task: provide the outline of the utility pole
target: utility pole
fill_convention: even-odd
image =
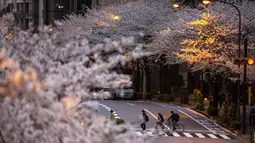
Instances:
[[[247,77],[247,66],[245,63],[244,68],[243,84],[244,88],[243,93],[243,134],[247,133],[246,132],[246,109],[247,93],[247,85],[246,81]],[[249,55],[247,55],[248,47],[247,49],[248,45],[248,40],[246,37],[244,40],[244,56],[245,58]]]

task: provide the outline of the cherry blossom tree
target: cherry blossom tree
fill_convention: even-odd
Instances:
[[[148,140],[144,138],[138,138],[134,133],[128,124],[118,126],[104,117],[98,115],[96,103],[90,102],[79,104],[84,92],[92,87],[104,87],[115,88],[119,86],[119,81],[124,78],[130,78],[125,75],[118,74],[112,70],[118,64],[124,64],[132,59],[140,58],[152,54],[142,50],[143,44],[135,44],[134,38],[121,38],[118,40],[112,40],[106,39],[96,44],[91,44],[86,38],[80,37],[71,39],[63,44],[59,42],[59,37],[61,33],[57,32],[51,33],[48,27],[40,29],[40,32],[35,34],[22,31],[17,32],[12,39],[5,41],[0,41],[1,48],[0,57],[0,83],[0,96],[1,94],[0,111],[1,116],[0,123],[0,142],[32,142],[65,143],[69,142],[86,143],[99,142],[112,143],[121,141],[126,143],[135,142],[147,142]],[[85,95],[86,99],[104,99],[106,95],[98,95],[96,98],[91,95]],[[133,47],[133,50],[128,55],[124,55],[123,47]],[[58,100],[58,94],[63,95],[69,95]]]
[[[134,36],[137,40],[145,35],[154,35],[157,31],[168,28],[169,22],[173,19],[172,14],[171,4],[172,0],[162,0],[158,1],[148,0],[140,0],[138,1],[125,3],[91,10],[83,16],[79,15],[68,15],[67,18],[63,21],[56,22],[57,28],[62,34],[61,40],[70,39],[77,37],[86,37],[91,40],[100,41],[106,37],[113,39],[118,39],[123,36]]]
[[[1,95],[5,96],[4,100],[0,105],[0,111],[1,115],[0,124],[1,129],[0,132],[0,142],[33,142],[66,143],[68,142],[83,143],[102,142],[109,143],[121,141],[127,143],[134,142],[145,142],[145,138],[137,138],[132,131],[132,129],[127,125],[123,125],[117,126],[112,122],[104,118],[97,115],[97,104],[91,102],[80,104],[77,108],[80,98],[75,98],[71,96],[64,98],[59,102],[51,91],[45,90],[44,83],[40,82],[40,78],[36,71],[32,68],[27,68],[27,70],[22,70],[17,61],[5,57],[4,50],[1,50],[0,57],[1,61],[0,66],[1,71],[8,69],[9,70],[1,81],[0,91]]]
[[[140,0],[138,1],[125,3],[117,5],[114,5],[97,9],[93,9],[87,13],[83,16],[79,15],[68,15],[64,21],[60,21],[56,22],[57,27],[57,31],[60,31],[61,35],[59,38],[61,43],[67,39],[71,39],[79,37],[88,37],[92,43],[95,43],[103,40],[105,37],[119,40],[123,36],[133,36],[138,43],[145,43],[144,47],[157,55],[157,51],[148,44],[153,42],[157,31],[166,29],[169,27],[169,23],[172,22],[175,17],[171,16],[174,10],[171,7],[171,0],[162,0],[158,1],[148,0]],[[129,65],[133,65],[131,70],[135,71],[136,66],[138,72],[142,68],[144,77],[143,78],[149,81],[148,76],[149,77],[151,67],[155,67],[155,62],[156,56],[152,55],[152,56],[148,58],[140,59],[129,64]],[[125,50],[129,51],[134,49],[131,47],[125,47],[124,51]],[[144,81],[144,86],[148,87],[149,83]],[[145,92],[147,91],[144,87]]]
[[[34,67],[40,74],[40,78],[48,81],[50,85],[54,86],[57,93],[65,95],[82,95],[86,89],[86,87],[93,86],[114,88],[118,85],[118,81],[123,78],[129,78],[124,75],[120,75],[113,71],[109,71],[119,64],[124,64],[129,60],[138,58],[138,57],[150,54],[146,52],[142,53],[142,45],[138,45],[129,56],[125,56],[121,47],[130,46],[135,46],[133,43],[133,38],[123,38],[120,42],[116,41],[107,40],[96,45],[90,45],[88,40],[84,39],[80,39],[72,40],[65,45],[58,45],[58,33],[50,33],[48,29],[44,29],[42,32],[34,35],[30,33],[21,32],[6,43],[6,47],[8,47],[7,54],[11,57],[20,61],[23,69],[30,66]],[[52,81],[58,81],[57,85],[54,83],[50,84]],[[90,67],[85,67],[85,64],[90,64]]]
[[[159,34],[157,42],[159,49],[163,53],[166,51],[169,58],[169,62],[188,62],[190,66],[193,70],[209,69],[213,71],[227,74],[232,80],[233,74],[242,74],[242,67],[240,68],[232,63],[236,57],[237,58],[238,54],[237,39],[238,17],[234,16],[230,17],[231,13],[236,13],[235,9],[225,4],[215,3],[202,11],[197,9],[191,9],[189,8],[180,10],[177,13],[180,17],[176,25],[172,25],[171,29],[163,31]],[[247,2],[243,1],[242,5],[238,5],[242,13],[242,31],[243,37],[255,34],[254,33],[254,15],[253,17],[255,11],[254,6],[254,2]],[[249,66],[248,77],[250,81],[254,81],[254,76],[252,72],[253,66]],[[250,56],[254,56],[254,52],[252,50],[254,44],[250,42],[249,47],[249,52]],[[179,59],[176,60],[176,55]],[[176,48],[175,50],[173,46]]]

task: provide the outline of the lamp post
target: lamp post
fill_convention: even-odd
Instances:
[[[216,2],[220,2],[226,4],[227,4],[233,7],[237,10],[239,18],[238,35],[238,57],[241,58],[241,33],[242,35],[241,30],[241,13],[238,7],[235,5],[231,3],[224,1],[220,0],[216,0]],[[242,118],[243,122],[243,134],[245,134],[246,130],[246,95],[244,95],[243,98],[243,120]],[[241,96],[240,87],[240,78],[239,76],[238,85],[238,92],[237,103],[238,101],[237,106],[238,111],[237,114],[237,118],[241,117],[240,116],[240,94]],[[246,86],[246,79],[247,71],[247,67],[248,66],[244,65],[244,73],[243,82],[245,88]],[[208,5],[213,1],[211,0],[202,0],[202,3],[207,6]],[[247,56],[247,51],[248,50],[244,49],[244,53],[246,53],[245,56]]]
[[[238,57],[241,58],[241,28],[242,24],[241,26],[241,13],[238,7],[235,5],[229,2],[224,1],[220,0],[215,0],[215,2],[220,2],[226,4],[227,4],[233,7],[237,10],[239,18],[238,33]],[[240,89],[240,77],[239,75],[238,86],[238,92],[237,103],[238,101],[237,106],[238,111],[237,113],[237,117],[240,118],[240,92],[241,94]],[[246,131],[246,106],[245,102],[247,101],[244,101],[243,108],[243,131],[244,135]],[[206,6],[207,6],[211,3],[212,3],[213,0],[204,0],[200,1]],[[248,67],[244,66],[244,85],[246,85],[246,74],[247,70],[245,69]],[[180,8],[180,4],[178,3],[173,3],[172,7],[173,6],[175,8]],[[245,53],[247,53],[246,49],[244,52]],[[245,97],[244,99],[246,99]]]

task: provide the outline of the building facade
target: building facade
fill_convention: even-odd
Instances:
[[[120,0],[39,0],[41,1],[45,1],[43,2],[44,6],[43,8],[44,10],[43,17],[40,17],[44,19],[44,20],[43,24],[47,24],[46,25],[53,23],[54,20],[56,19],[60,19],[67,14],[72,14],[70,13],[79,14],[83,14],[88,10],[86,9],[91,8],[94,6],[100,6],[98,7],[114,4],[121,2]]]
[[[32,4],[32,0],[17,0],[12,3],[11,2],[7,8],[9,12],[13,12],[16,20],[16,25],[22,29],[27,29],[31,28],[33,23],[32,22],[32,15],[33,11]]]
[[[117,3],[120,1],[118,0],[16,0],[14,1],[8,5],[9,6],[3,10],[6,12],[13,12],[16,20],[16,24],[22,29],[24,30],[29,29],[33,27],[33,25],[37,25],[39,26],[52,24],[54,20],[63,18],[66,14],[72,14],[70,13],[78,14],[82,14],[86,12],[88,8],[92,8],[94,6],[104,6]]]

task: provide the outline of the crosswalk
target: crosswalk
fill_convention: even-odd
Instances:
[[[168,132],[160,133],[159,134],[152,132],[154,131],[147,131],[143,133],[144,132],[139,131],[135,131],[135,134],[138,136],[145,136],[162,137],[179,137],[196,138],[202,138],[219,139],[225,139],[227,140],[234,139],[233,136],[229,135],[221,134],[205,133],[186,133],[188,132],[181,133],[173,132],[173,133],[166,131]]]

